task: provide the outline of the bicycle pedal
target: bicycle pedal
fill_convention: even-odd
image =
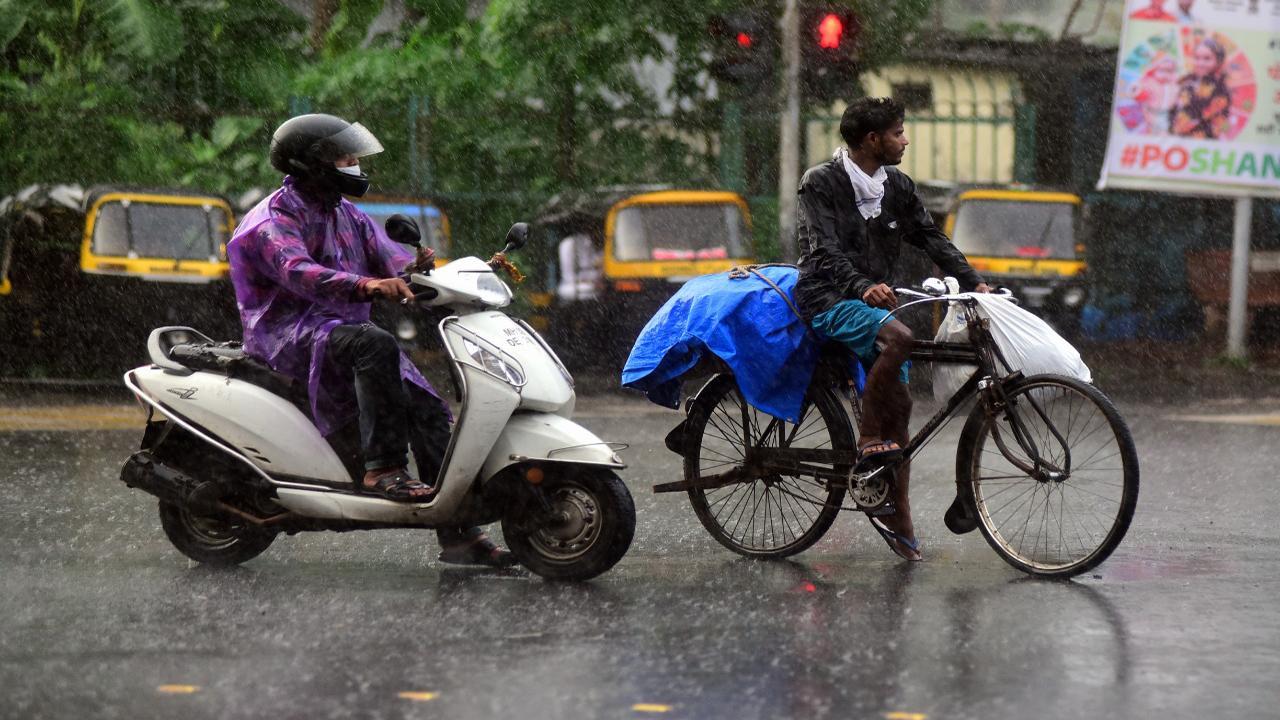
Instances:
[[[868,515],[874,517],[881,517],[896,515],[896,507],[892,501],[890,501],[875,509],[867,512]]]
[[[901,456],[893,458],[876,458],[859,462],[853,469],[852,474],[861,475],[869,479],[883,471],[888,470],[893,470],[900,462]]]

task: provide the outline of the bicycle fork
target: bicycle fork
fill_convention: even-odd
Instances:
[[[1070,476],[1071,454],[1067,443],[1032,393],[1026,393],[1019,400],[1010,400],[1005,391],[1006,387],[1021,380],[1021,373],[1015,373],[1002,381],[988,378],[979,381],[978,387],[986,402],[987,412],[991,419],[992,436],[1004,457],[1018,469],[1041,482],[1062,481]],[[1017,409],[1020,404],[1029,405],[1042,420],[1061,450],[1061,465],[1044,457],[1031,439],[1031,435]],[[1017,446],[1023,451],[1026,459],[1014,452],[1005,441],[997,421],[1001,416],[1008,423]]]

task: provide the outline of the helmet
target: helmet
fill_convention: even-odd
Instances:
[[[291,118],[278,127],[273,135],[270,150],[270,164],[280,172],[298,177],[323,189],[356,197],[364,196],[369,184],[368,176],[362,172],[336,168],[335,162],[345,156],[364,157],[381,152],[383,147],[372,133],[358,123],[350,123],[335,116],[324,114],[308,114]]]

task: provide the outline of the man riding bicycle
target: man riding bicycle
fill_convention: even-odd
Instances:
[[[923,250],[945,274],[957,277],[963,289],[989,293],[989,287],[932,221],[909,177],[897,169],[908,143],[904,128],[905,109],[891,98],[863,98],[854,101],[841,116],[840,133],[846,144],[831,160],[807,170],[798,189],[796,241],[801,254],[794,298],[802,315],[820,335],[844,343],[868,370],[859,435],[859,466],[865,467],[897,461],[909,439],[908,427],[912,403],[907,384],[912,332],[889,314],[898,305],[893,286],[905,283],[903,263],[899,263],[903,242]],[[914,531],[908,496],[910,463],[900,462],[896,474],[894,514],[870,519],[894,553],[912,562],[923,559]]]

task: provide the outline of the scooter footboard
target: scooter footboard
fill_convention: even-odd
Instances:
[[[561,416],[548,413],[521,413],[511,417],[483,465],[483,477],[490,478],[507,466],[531,460],[582,465],[586,464],[615,468],[625,467],[615,452],[626,444],[605,442],[582,426]]]

